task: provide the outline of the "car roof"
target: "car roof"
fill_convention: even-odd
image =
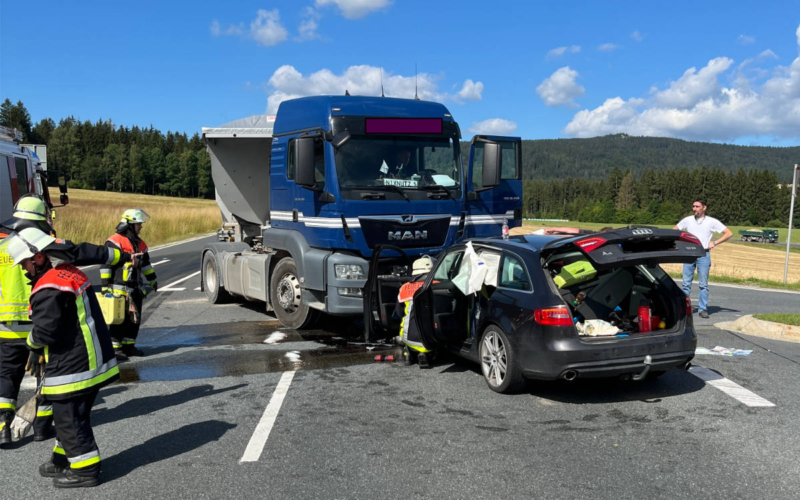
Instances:
[[[531,234],[527,235],[510,236],[508,240],[504,240],[501,236],[486,238],[473,238],[469,239],[464,242],[470,241],[474,244],[480,244],[494,247],[500,249],[515,251],[524,250],[533,252],[537,254],[545,244],[555,240],[567,237],[563,235],[537,235]]]

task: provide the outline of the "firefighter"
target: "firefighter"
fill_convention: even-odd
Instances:
[[[408,366],[416,360],[420,368],[429,368],[433,355],[433,350],[425,346],[420,333],[414,320],[413,298],[416,291],[421,288],[433,266],[433,260],[427,255],[413,261],[412,270],[412,281],[404,284],[400,289],[395,314],[401,317],[400,336],[401,343],[404,344],[403,352],[404,362]]]
[[[21,382],[24,376],[28,352],[25,343],[32,328],[29,309],[30,286],[22,268],[15,266],[9,255],[0,250],[0,447],[11,443],[12,437],[9,427],[14,418]],[[76,245],[64,240],[56,240],[47,247],[50,258],[82,265],[131,261],[131,256],[120,251],[86,243]],[[12,232],[34,227],[46,233],[52,231],[47,219],[47,208],[43,200],[35,195],[25,195],[16,203],[12,218],[2,223],[0,227],[0,243]],[[37,416],[34,422],[34,441],[43,441],[54,436],[52,406],[43,401],[37,408]]]
[[[90,413],[99,389],[116,380],[120,375],[110,337],[98,302],[87,276],[74,265],[66,263],[53,267],[48,255],[48,247],[56,239],[35,228],[27,228],[6,237],[3,244],[5,250],[15,263],[24,269],[32,287],[30,298],[32,330],[26,341],[30,352],[26,368],[32,373],[40,372],[42,362],[45,374],[42,383],[41,394],[52,404],[57,437],[51,460],[39,467],[40,474],[45,477],[53,477],[54,486],[61,488],[90,487],[100,483],[100,454],[91,428]]]
[[[100,268],[102,286],[118,296],[125,296],[127,313],[123,322],[118,325],[111,325],[110,330],[112,340],[118,361],[125,361],[131,356],[142,356],[143,352],[134,345],[140,328],[143,297],[157,290],[156,272],[150,263],[147,245],[139,236],[143,226],[151,217],[141,209],[129,209],[124,212],[121,220],[116,229],[116,233],[107,240],[106,246],[130,253],[144,253],[138,265],[118,263]]]

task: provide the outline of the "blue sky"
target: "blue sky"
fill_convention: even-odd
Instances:
[[[800,145],[800,11],[797,2],[510,2],[386,0],[321,0],[214,2],[50,2],[0,0],[0,98],[24,101],[34,120],[73,115],[83,120],[112,119],[115,123],[191,132],[249,115],[273,111],[282,98],[323,93],[379,94],[379,67],[383,66],[386,95],[413,98],[414,64],[418,66],[421,97],[444,102],[461,125],[464,137],[487,132],[519,135],[526,139],[593,136],[619,132],[741,144]]]

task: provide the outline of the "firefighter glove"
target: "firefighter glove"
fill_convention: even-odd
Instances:
[[[39,350],[33,350],[29,353],[29,357],[25,368],[26,372],[33,376],[41,378],[43,374],[43,370],[45,361],[42,352]]]

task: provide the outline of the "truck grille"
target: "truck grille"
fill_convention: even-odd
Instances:
[[[447,216],[429,216],[408,215],[404,216],[368,217],[359,217],[360,225],[367,244],[371,249],[380,244],[388,244],[403,248],[418,248],[442,246],[446,239],[450,226],[451,218]]]

